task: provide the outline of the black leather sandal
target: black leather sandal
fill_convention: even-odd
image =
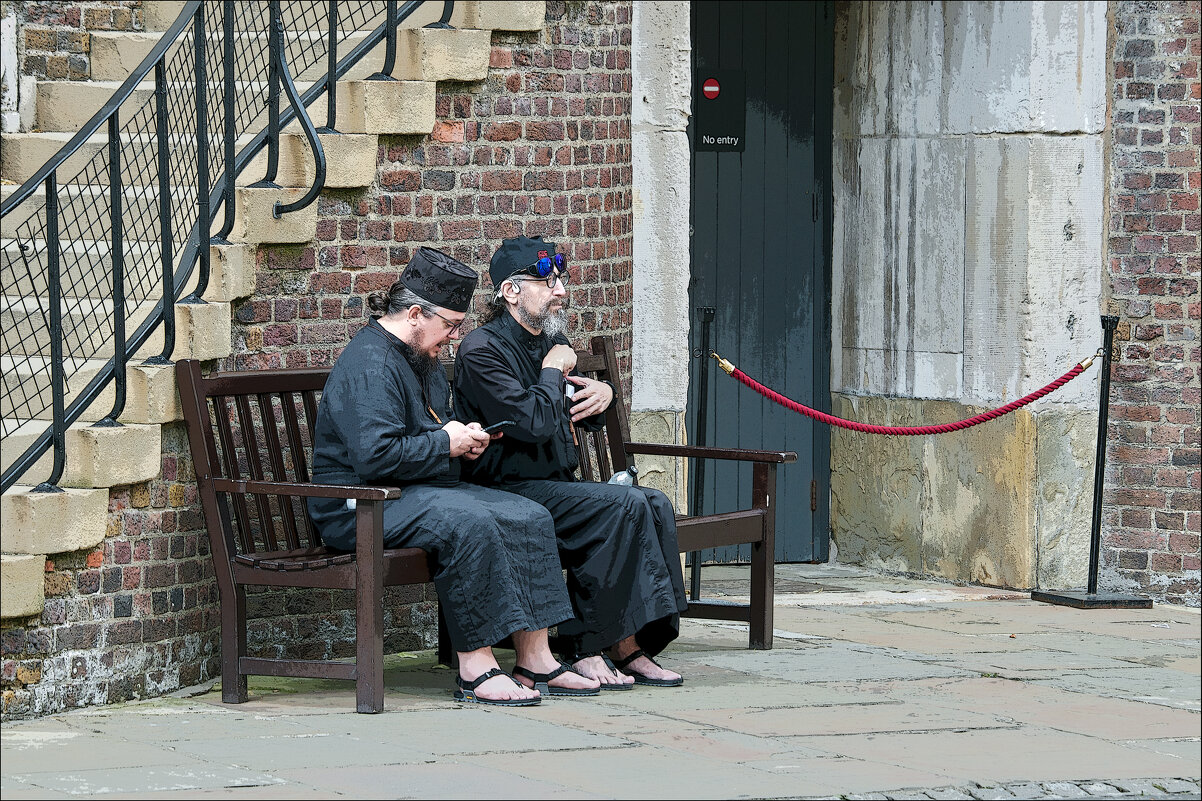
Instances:
[[[535,673],[523,667],[515,666],[512,671],[512,675],[526,678],[533,682],[534,688],[543,695],[562,696],[593,696],[599,693],[599,688],[571,688],[551,686],[550,681],[568,672],[584,677],[569,665],[561,662],[558,668],[549,673]]]
[[[494,677],[503,675],[508,676],[512,681],[512,676],[499,668],[492,668],[472,681],[466,683],[461,676],[456,675],[456,681],[458,688],[454,693],[454,701],[504,706],[530,706],[537,705],[541,702],[541,698],[520,699],[491,699],[478,696],[475,692],[476,688],[486,681]]]
[[[637,649],[629,655],[617,661],[616,667],[623,672],[634,677],[636,684],[657,687],[675,687],[683,685],[684,677],[679,677],[675,679],[655,679],[630,668],[629,664],[640,657],[645,657],[657,666],[663,667],[642,649]]]
[[[599,651],[577,653],[565,658],[565,661],[573,665],[577,662],[584,659],[596,656],[600,656],[608,668],[614,671],[618,670],[614,663],[606,653]],[[617,684],[602,682],[599,689],[607,691],[623,691],[632,690],[635,685],[626,683],[619,683]]]

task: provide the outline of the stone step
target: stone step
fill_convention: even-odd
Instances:
[[[46,198],[44,183],[35,188],[32,193],[0,220],[0,238],[9,239],[18,237],[27,241],[43,231],[45,198]],[[58,188],[60,214],[67,215],[74,209],[86,209],[90,218],[107,220],[111,217],[110,191],[107,186],[60,184]],[[122,188],[122,203],[125,220],[152,219],[144,216],[152,212],[157,217],[160,194],[156,183],[148,186],[126,185]],[[196,194],[195,187],[181,187],[172,188],[171,198],[182,201],[182,205],[192,205]],[[0,190],[0,197],[6,199],[20,187],[5,184]],[[13,136],[31,136],[17,134]]]
[[[337,129],[349,133],[430,135],[435,123],[436,83],[427,81],[403,81],[351,81],[339,85]]]
[[[143,25],[146,31],[161,32],[166,31],[181,13],[186,4],[185,0],[152,0],[152,2],[142,2],[142,9]]]
[[[111,298],[113,267],[111,242],[90,240],[61,241],[59,258],[62,281],[63,298]],[[0,285],[7,296],[38,294],[46,294],[47,241],[38,239],[1,239],[0,244]],[[127,287],[141,276],[161,274],[159,242],[125,241],[123,247],[123,264]]]
[[[210,248],[210,278],[202,297],[207,301],[227,302],[248,296],[254,292],[254,244],[215,245]],[[19,243],[13,240],[0,240],[0,285],[7,296],[45,296],[47,291],[43,257],[37,256],[43,244],[37,241]],[[60,262],[64,265],[63,293],[66,299],[81,297],[100,299],[111,298],[111,269],[107,242],[91,243],[103,253],[85,254],[83,262],[72,263],[72,259],[88,244],[76,241],[66,243],[67,252]],[[124,262],[127,290],[146,280],[150,274],[157,283],[160,273],[158,244],[127,242]],[[19,244],[27,244],[31,256],[28,270],[20,257]],[[194,288],[200,275],[198,270],[193,272],[190,286]],[[98,259],[100,264],[94,264],[91,259]]]
[[[511,31],[541,31],[545,23],[546,7],[544,0],[478,0],[474,2],[456,2],[450,22],[453,27],[475,29]]]
[[[94,32],[91,36],[91,80],[96,81],[124,81],[151,51],[160,38],[157,33]],[[267,35],[261,32],[235,32],[235,67],[242,75],[267,75],[270,55]],[[314,48],[320,48],[319,52],[325,53],[324,32],[310,31],[286,31],[285,40],[286,52],[310,51]],[[380,71],[384,65],[385,46],[382,41],[343,76],[343,80],[360,79]],[[296,64],[288,63],[294,81],[314,81],[325,77],[327,68],[326,58],[322,58],[299,71]],[[369,31],[351,31],[338,44],[338,54],[350,53],[368,37]],[[180,50],[192,54],[192,36],[188,34],[167,49],[167,58],[170,65]],[[224,40],[220,33],[210,33],[210,54],[215,54]],[[219,75],[224,67],[219,59],[207,65],[211,75]]]
[[[52,420],[52,382],[49,358],[41,355],[20,356],[0,355],[4,395],[0,400],[0,417],[7,419]],[[135,363],[126,365],[126,402],[118,418],[120,422],[143,424],[158,424],[181,420],[182,416],[173,367]],[[65,405],[72,403],[87,385],[107,363],[104,359],[67,359],[63,360],[66,377]],[[90,423],[103,419],[112,411],[115,395],[115,385],[111,382],[80,417],[80,421]]]
[[[172,359],[193,358],[208,360],[227,356],[231,353],[230,307],[228,303],[215,302],[200,304],[177,303],[175,308],[176,334]],[[50,355],[50,342],[45,320],[46,300],[31,296],[18,297],[4,296],[0,298],[0,326],[5,332],[6,355],[14,358]],[[110,328],[112,301],[81,298],[64,303],[63,328],[66,334],[64,351],[79,358],[81,349],[86,349],[87,358],[110,358],[114,351]],[[139,350],[130,356],[131,361],[139,361],[160,354],[164,346],[163,326],[158,326]],[[145,301],[128,314],[127,333],[152,313],[155,303]],[[97,331],[98,320],[105,321],[103,332]]]
[[[79,81],[43,80],[37,84],[37,128],[43,132],[77,132],[111,99],[121,85],[120,81]],[[154,110],[154,81],[149,79],[137,85],[119,108],[123,130],[131,130],[130,119],[135,122],[134,129],[153,132],[156,124]],[[167,84],[167,108],[191,108],[194,95],[194,83],[186,80]],[[261,98],[263,105],[256,104],[256,108],[265,108],[269,87],[266,80],[236,81],[235,90],[240,98]],[[302,94],[312,86],[312,81],[296,81],[296,87]],[[215,78],[211,83],[212,94],[220,88],[221,81]],[[281,93],[281,108],[287,104],[287,98]],[[264,123],[266,119],[265,110],[261,115]]]
[[[492,36],[489,30],[410,28],[398,31],[397,61],[392,77],[404,80],[435,80],[476,81],[487,78]],[[36,96],[36,126],[42,131],[77,131],[101,108],[109,102],[121,84],[121,80],[101,80],[79,81],[45,80],[38,82]],[[135,118],[142,121],[142,127],[149,129],[154,126],[154,115],[150,113],[139,114],[143,107],[153,102],[154,82],[146,79],[136,87],[120,108],[121,119]],[[168,104],[190,104],[193,83],[183,80],[168,83]],[[266,102],[269,86],[266,80],[238,82],[237,91],[240,97],[258,95]],[[360,63],[357,71],[351,78],[364,77],[382,67],[382,48],[376,48],[371,56]],[[324,73],[325,64],[318,64],[301,76],[294,76],[298,90],[303,93]],[[266,75],[266,64],[239,67],[243,74]]]
[[[405,104],[403,108],[366,111],[355,106],[360,96],[354,82],[340,83],[336,127],[342,134],[429,134],[434,127],[435,83],[386,81],[367,83],[403,84],[403,88],[390,90],[389,101]],[[18,185],[30,178],[75,136],[65,132],[6,133],[0,156],[0,175]],[[89,208],[90,216],[108,215],[108,171],[90,166],[97,155],[107,160],[108,134],[94,134],[59,168],[60,209],[80,190],[68,187],[94,186],[91,195],[104,205],[100,211]],[[370,176],[357,167],[360,157],[370,143],[339,139],[337,134],[317,134],[334,138],[331,143],[323,141],[323,149],[336,148],[350,171],[343,175],[327,174],[327,187],[336,188],[368,186],[374,178],[374,153]],[[275,181],[282,186],[310,186],[312,182],[312,159],[306,154],[292,173],[285,169],[296,148],[309,149],[298,121],[292,121],[281,135],[281,170]],[[157,163],[147,170],[123,169],[126,203],[157,203]],[[3,219],[4,236],[9,236],[43,206],[44,188],[40,188]],[[143,161],[154,159],[154,134],[133,133],[122,136],[124,159],[146,152]],[[265,173],[266,149],[236,179],[243,186],[259,181]],[[366,131],[365,117],[402,120],[393,126],[376,124],[370,127],[397,130]],[[310,109],[315,128],[325,125],[327,107],[323,102]],[[192,148],[192,136],[172,136],[169,140],[174,147]],[[241,150],[253,137],[243,136],[236,141],[236,149]],[[4,197],[13,193],[18,186],[4,186]],[[211,166],[215,174],[222,166],[221,158]],[[192,188],[173,189],[173,198],[177,191],[195,193]],[[289,134],[297,134],[295,142],[284,141]],[[136,208],[128,216],[136,219]]]
[[[459,29],[416,28],[398,31],[397,64],[391,76],[404,80],[427,80],[479,81],[487,77],[491,50],[491,32],[487,30]]]
[[[541,0],[457,0],[450,22],[453,27],[521,31],[541,30],[545,17],[545,2]],[[171,26],[186,4],[180,0],[154,0],[143,4],[143,27],[148,32],[161,33]],[[313,0],[285,0],[282,4],[284,21],[288,29],[297,28],[296,19],[309,20],[309,29],[326,29],[325,5],[315,10]],[[426,2],[401,23],[401,28],[422,27],[441,18],[442,4],[438,2]],[[376,9],[370,19],[342,16],[339,21],[340,30],[372,30],[383,21],[383,7]],[[265,8],[261,13],[264,25],[268,18]]]
[[[297,20],[306,20],[309,28],[326,29],[326,5],[309,0],[285,0],[281,3],[286,30],[302,27]],[[160,33],[167,30],[179,15],[186,3],[176,0],[155,0],[143,4],[143,22],[146,31]],[[544,15],[544,3],[508,0],[498,1],[457,0],[451,22],[458,28],[461,20],[478,18],[479,12],[473,9],[479,6],[529,7],[537,5],[540,24]],[[339,29],[343,31],[372,30],[384,21],[383,3],[374,4],[371,17],[340,15]],[[420,6],[402,23],[401,27],[421,27],[441,18],[442,2],[427,2]],[[268,23],[267,3],[262,3],[260,12],[263,27]],[[527,19],[532,12],[528,8],[515,12],[518,18]],[[507,30],[526,30],[526,28],[503,28]],[[465,23],[461,27],[475,27]],[[243,8],[241,14],[248,13]],[[494,16],[504,16],[495,12]]]
[[[103,542],[107,527],[109,492],[107,488],[72,488],[59,492],[35,492],[31,486],[13,486],[0,497],[0,546],[5,554],[50,554],[88,550]]]
[[[40,615],[44,608],[44,587],[45,555],[5,554],[0,554],[0,586],[3,590],[0,594],[0,617],[7,619]]]
[[[327,167],[324,188],[333,189],[358,188],[370,186],[377,176],[378,135],[359,133],[340,133],[336,134],[317,134],[325,155]],[[278,168],[275,183],[285,187],[310,187],[316,178],[315,160],[307,139],[301,132],[281,133]],[[248,165],[237,181],[244,186],[264,176],[268,159],[267,150],[263,149]],[[349,108],[350,104],[348,99],[339,103]],[[429,106],[433,111],[433,97]],[[347,117],[354,117],[348,112]]]
[[[96,426],[85,423],[74,423],[66,430],[64,439],[66,459],[60,486],[86,489],[118,486],[151,480],[159,475],[161,464],[161,426],[129,424],[118,426]],[[0,441],[0,470],[7,470],[32,444],[49,425],[46,421],[24,421],[4,420],[5,436]],[[20,485],[33,486],[49,478],[53,467],[53,452],[49,449],[17,480]]]

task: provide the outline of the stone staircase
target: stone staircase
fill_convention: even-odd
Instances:
[[[44,604],[44,569],[48,555],[92,549],[103,542],[108,526],[109,488],[152,480],[160,473],[162,425],[182,420],[173,367],[144,365],[141,360],[162,351],[161,330],[132,358],[127,370],[127,400],[118,427],[97,427],[90,424],[106,416],[114,403],[111,386],[66,433],[66,463],[59,494],[30,491],[51,473],[52,455],[48,452],[0,500],[0,618],[23,618],[40,614]],[[367,187],[375,181],[379,134],[430,135],[434,127],[437,80],[476,81],[488,76],[491,30],[530,31],[543,29],[545,3],[484,1],[456,3],[451,30],[421,28],[441,16],[442,2],[426,3],[399,30],[395,81],[362,81],[382,67],[384,46],[378,46],[338,86],[337,134],[320,134],[327,159],[327,188]],[[277,220],[272,218],[273,203],[298,199],[312,183],[315,167],[306,141],[295,122],[282,137],[276,189],[247,186],[263,176],[264,154],[239,177],[232,244],[211,247],[211,276],[201,304],[176,304],[176,344],[171,358],[219,359],[231,355],[231,303],[254,292],[257,248],[313,241],[317,222],[317,203]],[[184,2],[146,3],[144,33],[91,33],[91,81],[38,81],[36,133],[6,134],[0,156],[0,176],[16,185],[2,186],[5,197],[55,154],[106,101],[176,18]],[[50,369],[49,353],[23,354],[0,354],[4,386],[0,414],[5,433],[0,461],[6,469],[46,425],[46,421],[14,418],[15,392],[24,373]],[[42,200],[36,195],[4,219],[0,242],[3,251],[0,308],[3,326],[21,328],[38,309],[30,284],[17,269],[15,231]],[[108,186],[63,185],[59,196],[78,196],[107,214]],[[81,389],[105,362],[63,354],[78,371],[70,387]],[[158,200],[154,187],[128,186],[125,191],[125,213]],[[322,74],[323,66],[294,76],[301,92]],[[324,123],[326,104],[322,98],[309,109],[316,127]],[[64,260],[74,252],[97,244],[63,242]],[[102,135],[86,145],[84,160],[107,143]],[[130,106],[140,106],[151,87],[140,85]],[[137,257],[141,243],[128,242],[126,260]],[[102,313],[109,301],[96,297],[87,302]],[[369,33],[357,31],[343,53]],[[59,174],[65,177],[75,173],[69,164]],[[298,32],[298,36],[321,36],[319,31]],[[252,83],[238,90],[258,91]]]

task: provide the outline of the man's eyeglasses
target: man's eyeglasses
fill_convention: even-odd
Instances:
[[[461,332],[464,320],[461,320],[457,322],[451,320],[447,318],[435,311],[433,314],[441,319],[445,322],[452,326],[446,332],[449,336],[454,336]]]
[[[533,282],[544,283],[548,289],[554,289],[556,282],[560,280],[566,288],[570,280],[568,273],[566,271],[559,273],[552,273],[546,276],[524,275],[520,274],[511,276],[509,280],[516,281],[529,281]]]

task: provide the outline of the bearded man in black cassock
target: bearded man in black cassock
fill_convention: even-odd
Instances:
[[[477,460],[500,434],[487,434],[473,417],[467,424],[450,418],[448,381],[437,358],[443,345],[458,333],[478,279],[473,269],[438,251],[422,247],[387,293],[374,293],[367,299],[376,316],[352,338],[332,369],[321,398],[315,430],[313,481],[346,485],[377,484],[403,487],[401,498],[384,502],[384,545],[391,548],[416,547],[428,551],[435,585],[458,659],[456,700],[505,705],[537,705],[542,694],[589,695],[598,693],[599,683],[564,666],[549,651],[547,628],[574,616],[559,566],[553,522],[543,507],[515,495],[460,482],[461,465]],[[310,513],[326,545],[353,552],[355,548],[355,510],[342,500],[309,498]],[[511,634],[518,658],[512,676],[500,669],[490,647]]]
[[[488,424],[512,419],[504,438],[465,468],[466,479],[506,490],[538,502],[553,515],[562,563],[566,571],[576,619],[560,625],[557,632],[571,642],[573,652],[567,658],[580,673],[598,679],[605,690],[629,689],[633,683],[662,687],[679,686],[684,678],[653,660],[679,633],[679,614],[687,605],[678,553],[674,511],[666,495],[654,489],[577,481],[574,473],[578,463],[571,426],[593,431],[601,427],[614,394],[610,385],[573,374],[577,356],[562,331],[566,320],[568,266],[565,257],[541,237],[506,239],[490,261],[490,275],[496,293],[484,323],[464,338],[456,360],[455,405],[458,416]]]

